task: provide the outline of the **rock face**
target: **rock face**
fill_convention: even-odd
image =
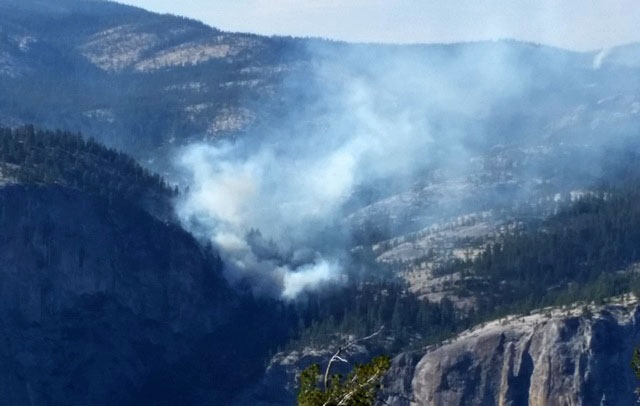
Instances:
[[[594,310],[594,315],[581,315],[579,311],[544,316],[539,314],[520,318],[505,319],[467,332],[436,349],[428,350],[421,358],[415,354],[403,354],[395,358],[391,370],[386,379],[386,403],[396,405],[448,405],[552,406],[633,405],[635,400],[634,389],[637,383],[630,368],[631,351],[640,341],[640,308],[635,306],[612,305]]]
[[[325,370],[328,362],[339,344],[318,348],[310,346],[303,349],[277,353],[271,359],[261,380],[242,395],[232,406],[243,406],[247,405],[258,406],[281,406],[295,404],[298,391],[298,379],[302,371],[313,364],[319,364],[321,372]],[[354,364],[367,362],[372,356],[371,348],[359,344],[352,347],[341,355],[349,361],[349,364],[340,363],[334,364],[331,372],[345,376],[350,372]]]
[[[268,306],[260,305],[230,289],[220,274],[220,264],[215,254],[201,247],[192,236],[175,225],[161,221],[130,204],[109,204],[101,199],[78,190],[55,185],[8,184],[0,188],[0,353],[0,404],[6,405],[224,404],[249,382],[255,381],[262,369],[267,350],[278,338],[264,322],[271,314]],[[245,334],[260,329],[261,335]]]

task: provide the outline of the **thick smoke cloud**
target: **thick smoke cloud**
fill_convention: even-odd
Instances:
[[[306,290],[342,280],[350,238],[344,227],[344,219],[354,208],[368,204],[357,193],[371,184],[388,192],[409,190],[427,171],[435,169],[446,177],[465,176],[475,169],[473,158],[485,148],[519,136],[531,136],[514,123],[540,95],[534,92],[536,81],[552,80],[548,78],[534,78],[535,62],[545,64],[554,59],[558,64],[543,69],[548,75],[565,70],[565,60],[535,46],[505,42],[424,47],[353,46],[316,42],[307,51],[310,56],[306,67],[291,74],[283,83],[284,99],[305,101],[291,104],[289,114],[257,134],[231,142],[190,145],[181,152],[177,163],[189,176],[189,191],[177,206],[178,214],[189,229],[208,239],[222,252],[228,278],[236,284],[249,283],[255,293],[292,298]],[[544,126],[522,120],[528,132]]]
[[[307,224],[323,222],[329,217],[348,186],[322,181],[323,177],[333,177],[337,171],[346,171],[342,157],[337,156],[329,166],[321,165],[322,156],[310,163],[304,156],[296,159],[268,148],[242,151],[239,145],[227,144],[218,146],[200,144],[187,147],[180,159],[180,164],[191,172],[192,180],[190,191],[178,207],[178,213],[191,228],[210,238],[212,243],[222,252],[226,265],[228,278],[234,282],[248,281],[256,293],[292,298],[305,289],[337,278],[340,264],[323,258],[320,253],[299,245]]]

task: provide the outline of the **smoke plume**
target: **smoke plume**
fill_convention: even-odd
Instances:
[[[549,113],[539,107],[533,115],[531,107],[543,101],[554,109],[553,97],[539,91],[541,84],[556,81],[556,72],[566,72],[567,57],[563,52],[527,44],[502,42],[440,46],[371,46],[309,41],[304,67],[291,72],[281,83],[279,97],[288,102],[288,114],[236,141],[190,145],[181,152],[178,162],[189,178],[189,191],[178,205],[178,213],[186,226],[200,236],[208,239],[222,252],[228,279],[235,283],[248,283],[256,293],[291,298],[306,290],[342,280],[351,242],[345,218],[370,203],[360,192],[373,185],[383,196],[410,190],[428,172],[447,179],[464,178],[478,169],[476,157],[498,144],[519,142],[526,137],[549,137]],[[443,206],[434,205],[435,216]],[[467,200],[477,202],[478,196],[472,195]]]

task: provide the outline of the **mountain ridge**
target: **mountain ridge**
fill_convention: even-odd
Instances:
[[[7,78],[0,89],[14,101],[0,106],[0,123],[11,126],[30,123],[49,128],[63,128],[88,134],[112,147],[116,147],[132,154],[147,166],[164,171],[174,150],[191,142],[251,136],[259,137],[260,133],[278,131],[278,120],[293,115],[300,97],[313,100],[313,81],[307,81],[310,89],[302,94],[291,94],[287,86],[299,77],[314,77],[313,65],[333,60],[340,52],[354,53],[354,58],[387,59],[402,55],[435,63],[469,50],[477,54],[515,52],[540,65],[534,69],[543,69],[553,74],[553,66],[575,65],[584,70],[592,68],[594,53],[579,53],[510,40],[478,43],[395,45],[353,44],[315,39],[276,37],[224,32],[191,19],[148,12],[144,10],[111,2],[63,1],[59,3],[71,10],[79,6],[79,13],[65,12],[58,19],[43,11],[34,14],[35,2],[20,3],[28,10],[19,14],[13,1],[3,0],[0,4],[6,11],[0,18],[0,74]],[[84,11],[81,4],[92,4]],[[16,80],[23,84],[18,90]],[[548,74],[541,70],[540,78]]]
[[[28,127],[16,130],[0,129],[0,290],[1,358],[0,381],[13,389],[0,391],[0,402],[8,404],[135,404],[157,402],[200,404],[225,403],[240,389],[261,375],[262,360],[271,348],[287,336],[285,320],[276,320],[264,327],[263,319],[279,313],[275,302],[257,299],[227,285],[218,253],[192,236],[157,207],[166,209],[172,192],[157,177],[147,173],[129,157],[74,134],[47,132]],[[239,337],[236,322],[241,319],[245,328],[261,329],[261,335]],[[62,151],[74,158],[51,161]],[[246,351],[237,354],[235,345],[246,346]],[[117,178],[125,181],[124,192],[117,184]],[[150,190],[152,198],[143,198]]]
[[[477,322],[509,311],[586,297],[598,299],[630,290],[636,274],[618,268],[637,260],[637,176],[620,197],[616,182],[635,172],[640,151],[636,136],[640,123],[640,84],[635,45],[596,52],[576,52],[510,40],[452,44],[380,45],[223,32],[196,21],[107,2],[63,1],[52,3],[0,1],[0,126],[58,128],[95,137],[97,142],[66,133],[58,146],[59,134],[27,128],[0,130],[0,269],[3,273],[0,318],[9,327],[2,337],[11,344],[0,351],[0,378],[16,387],[14,403],[26,403],[30,393],[43,403],[141,403],[149,401],[195,404],[223,403],[266,395],[271,405],[290,399],[295,389],[292,382],[287,397],[276,396],[263,367],[278,346],[335,345],[327,337],[365,333],[383,323],[391,327],[380,351],[397,351],[453,335]],[[226,278],[235,258],[223,264],[205,225],[199,240],[176,224],[172,209],[173,185],[189,186],[189,180],[174,163],[186,147],[239,147],[230,163],[255,155],[276,157],[257,169],[268,173],[293,156],[291,171],[325,165],[345,157],[373,155],[345,197],[326,230],[301,228],[323,245],[337,248],[345,270],[339,281],[290,301],[252,296],[249,277],[232,288]],[[438,380],[465,393],[479,390],[499,393],[503,404],[524,404],[519,371],[507,356],[505,373],[479,383],[457,375],[458,362],[448,369],[442,349],[439,375],[425,380],[424,368],[413,390],[426,405],[431,397],[455,398],[455,391],[428,386]],[[252,228],[246,240],[251,255],[268,258],[260,272],[276,268],[276,278],[292,261],[296,266],[314,256],[278,241]],[[483,376],[502,367],[483,358],[506,355],[494,350],[482,347],[475,358],[452,350],[451,355]],[[287,379],[294,378],[296,365],[276,356],[268,366]],[[321,185],[344,176],[340,170],[317,173]],[[288,178],[275,176],[264,190],[278,189]],[[272,202],[268,195],[257,198],[265,217]],[[413,371],[388,384],[394,387],[414,380]],[[293,198],[316,185],[302,180]],[[232,189],[215,196],[233,203]],[[323,157],[307,166],[304,154]],[[562,346],[553,346],[550,357],[562,355]],[[287,222],[297,209],[272,222]],[[252,387],[266,375],[267,388]],[[230,165],[232,176],[246,167]],[[632,341],[626,341],[621,353],[628,354]],[[525,345],[517,337],[511,349]],[[308,138],[317,144],[306,150]]]

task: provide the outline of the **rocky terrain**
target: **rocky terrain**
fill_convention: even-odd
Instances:
[[[611,299],[606,305],[584,304],[543,309],[527,315],[513,315],[476,326],[440,344],[398,354],[392,361],[392,366],[383,381],[384,389],[378,405],[408,406],[469,405],[532,405],[539,406],[598,405],[630,405],[635,403],[634,389],[638,383],[629,366],[632,352],[640,340],[640,307],[633,295]],[[322,347],[311,347],[279,353],[272,358],[262,379],[240,402],[266,406],[289,404],[295,400],[296,389],[294,384],[300,371],[315,362],[324,368],[334,348],[347,341],[349,337],[336,337],[335,344]],[[384,349],[384,341],[373,344],[358,345],[344,356],[352,364],[365,361]]]
[[[594,145],[558,145],[554,148],[541,146],[525,148],[494,145],[488,154],[471,158],[472,166],[464,176],[450,177],[439,173],[415,183],[409,190],[375,202],[351,213],[346,219],[354,229],[372,219],[382,219],[395,237],[376,242],[371,247],[378,263],[389,265],[408,283],[411,292],[432,301],[440,301],[444,296],[455,301],[461,308],[473,307],[473,299],[456,296],[454,288],[463,276],[459,274],[442,276],[437,274],[440,267],[452,261],[472,260],[489,245],[514,232],[536,224],[565,205],[575,202],[591,193],[589,189],[597,183],[599,174],[579,165],[591,161],[598,148]],[[577,163],[568,172],[561,169],[568,155]]]
[[[272,406],[294,404],[298,390],[297,384],[301,371],[313,364],[317,364],[324,368],[338,346],[355,337],[337,337],[333,346],[322,347],[316,346],[311,346],[298,350],[287,351],[278,353],[271,358],[266,368],[264,375],[258,383],[250,388],[242,397],[235,401],[234,405],[239,406],[250,404],[257,406]],[[351,348],[343,354],[345,359],[349,360],[350,364],[339,363],[331,369],[333,373],[347,374],[354,363],[366,363],[371,356],[372,348],[359,344]]]
[[[598,162],[603,138],[614,143],[629,135],[640,123],[636,58],[634,45],[604,51],[577,53],[531,44],[505,41],[464,44],[400,46],[356,45],[312,39],[279,38],[224,32],[189,19],[151,13],[136,8],[103,1],[61,0],[44,5],[38,1],[0,0],[0,93],[0,124],[15,126],[27,123],[82,132],[134,156],[146,166],[179,183],[185,181],[174,164],[176,151],[188,144],[243,138],[262,140],[266,134],[281,133],[292,140],[318,128],[332,130],[337,110],[343,108],[338,97],[343,84],[363,80],[365,87],[380,87],[394,99],[388,103],[401,112],[414,100],[395,89],[378,70],[397,68],[392,61],[411,60],[411,69],[424,73],[422,92],[432,98],[425,113],[432,121],[424,133],[453,124],[455,139],[465,145],[462,151],[434,151],[441,156],[414,179],[387,179],[384,184],[401,185],[376,191],[375,198],[361,199],[358,195],[345,215],[345,223],[356,228],[370,223],[385,231],[374,243],[408,235],[462,217],[476,217],[490,211],[488,219],[473,232],[493,233],[514,218],[512,206],[527,203],[549,208],[548,201],[591,185],[599,169],[581,163]],[[428,77],[438,78],[444,87],[465,93],[469,89],[457,89],[459,79],[491,87],[475,89],[481,101],[490,97],[491,106],[453,106],[429,84]],[[377,246],[376,253],[381,261],[418,261],[424,254],[424,243],[417,242],[408,256],[407,246],[385,253]],[[504,62],[520,76],[493,77],[491,68],[497,59]],[[457,250],[475,249],[466,242]],[[445,257],[460,256],[447,249]],[[417,271],[414,267],[403,266],[403,271]],[[337,96],[326,101],[325,93]]]
[[[443,45],[389,46],[228,33],[189,19],[152,13],[111,2],[87,0],[0,0],[0,125],[15,127],[27,123],[79,132],[125,152],[170,180],[170,186],[185,186],[183,175],[174,165],[176,153],[189,144],[247,140],[293,146],[309,133],[362,131],[352,122],[340,121],[363,106],[344,103],[344,86],[354,84],[372,100],[383,101],[366,117],[365,136],[391,128],[401,144],[403,126],[395,126],[396,118],[406,119],[412,131],[426,135],[429,154],[415,171],[392,178],[362,179],[344,205],[339,228],[354,241],[344,252],[372,254],[365,270],[383,268],[407,286],[400,295],[419,298],[424,303],[452,302],[455,310],[467,315],[477,308],[477,298],[458,289],[466,282],[482,284],[485,277],[466,272],[440,273],[442,265],[474,259],[490,245],[519,231],[533,228],[571,202],[590,196],[618,158],[640,150],[636,139],[640,121],[640,63],[638,44],[590,52],[572,52],[534,44],[506,41]],[[98,195],[83,187],[86,176],[75,182],[48,176],[33,182],[17,179],[18,164],[0,162],[0,339],[0,404],[227,404],[284,405],[294,401],[296,375],[310,363],[326,361],[330,348],[302,343],[268,359],[298,325],[313,320],[280,320],[288,304],[257,300],[242,290],[231,289],[223,277],[219,255],[164,215],[172,203],[162,194],[158,210],[150,210],[148,202],[112,202],[133,180],[95,179],[95,183],[118,188]],[[631,350],[638,342],[638,308],[634,301],[551,309],[484,323],[437,346],[398,355],[385,382],[385,405],[631,405],[635,383],[628,366]],[[53,164],[44,151],[35,153],[53,172],[78,169],[68,155]],[[385,73],[406,69],[419,73],[416,88],[396,90],[409,76],[388,78]],[[379,348],[356,347],[349,357],[355,363],[392,347],[382,344]],[[394,127],[374,118],[392,113]],[[495,72],[495,60],[504,61],[510,69]],[[91,153],[73,155],[76,163],[93,157]],[[375,300],[384,301],[388,292],[380,291]],[[108,159],[93,166],[109,167]]]
[[[635,403],[634,387],[638,384],[629,367],[631,354],[639,339],[639,308],[635,299],[602,306],[587,305],[560,309],[549,309],[525,316],[511,316],[473,328],[440,345],[428,348],[423,352],[406,353],[396,357],[386,379],[385,405],[520,405],[553,406],[581,405],[630,405]]]
[[[257,108],[263,101],[272,100],[274,89],[285,72],[295,68],[297,60],[277,50],[285,44],[296,55],[299,40],[274,39],[245,34],[225,33],[193,20],[150,13],[143,10],[111,2],[66,0],[51,2],[3,0],[0,4],[0,72],[2,92],[6,95],[0,107],[0,123],[15,126],[27,123],[54,128],[80,130],[111,146],[118,146],[152,166],[159,161],[158,169],[166,165],[168,151],[187,142],[237,136],[250,132],[260,120],[270,113]],[[21,99],[28,104],[10,106],[6,101]],[[66,88],[62,93],[55,89]]]
[[[522,103],[509,103],[513,96],[504,82],[492,90],[506,103],[470,117],[465,112],[444,109],[441,114],[458,118],[464,131],[489,134],[484,141],[489,147],[527,138],[534,143],[527,150],[570,139],[577,140],[603,130],[621,133],[637,124],[639,117],[633,45],[600,52],[575,53],[531,44],[512,42],[396,47],[369,45],[354,45],[309,39],[282,38],[223,32],[193,20],[157,14],[107,1],[58,0],[53,2],[1,0],[0,13],[0,89],[6,97],[0,100],[0,124],[13,126],[28,123],[46,127],[83,131],[110,146],[117,146],[153,167],[167,173],[167,160],[174,148],[196,141],[245,136],[260,137],[264,132],[289,131],[301,134],[313,127],[331,125],[326,105],[316,106],[323,91],[354,79],[354,74],[371,75],[376,67],[368,62],[410,58],[427,74],[444,79],[452,67],[450,60],[474,58],[462,75],[473,81],[492,81],[485,70],[497,59],[514,60],[514,67],[536,78],[532,86],[525,82],[524,93],[516,95]],[[343,59],[354,67],[342,70],[334,64]],[[302,124],[292,128],[282,128],[291,118]],[[567,82],[565,72],[573,72]],[[563,92],[547,92],[558,87]]]

